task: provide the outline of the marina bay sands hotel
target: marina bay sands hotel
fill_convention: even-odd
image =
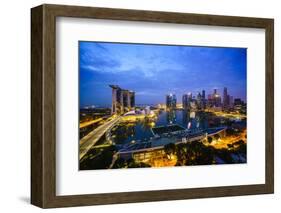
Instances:
[[[114,114],[122,114],[131,110],[131,109],[135,107],[135,92],[133,91],[120,88],[118,85],[109,85],[112,89],[112,106],[111,113]]]

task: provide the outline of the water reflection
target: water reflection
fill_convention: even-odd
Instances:
[[[175,110],[171,110],[166,112],[167,124],[175,124],[177,119],[177,115]]]
[[[190,119],[190,112],[187,110],[183,110],[182,113],[182,124],[184,124],[187,128],[188,123]]]
[[[116,144],[124,144],[133,142],[146,141],[153,137],[151,130],[152,127],[157,126],[173,124],[177,124],[185,128],[194,129],[203,129],[208,127],[208,123],[205,114],[202,112],[198,112],[194,113],[189,111],[181,110],[172,110],[168,111],[160,111],[155,119],[145,119],[132,123],[123,123],[119,125],[112,130],[113,140]]]

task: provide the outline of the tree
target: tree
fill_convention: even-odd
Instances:
[[[247,147],[246,143],[241,143],[237,149],[236,151],[240,154],[242,154],[246,156],[247,151]]]
[[[227,144],[228,149],[229,148],[233,148],[233,144]]]
[[[129,159],[128,159],[126,163],[128,168],[142,168],[149,167],[151,166],[142,162],[134,162],[136,161],[132,158],[131,158]]]
[[[199,141],[194,141],[188,144],[187,145],[187,158],[185,166],[186,165],[209,165],[213,163],[214,159],[214,152],[212,147],[206,146],[201,142]]]
[[[177,145],[176,148],[177,164],[175,165],[185,165],[187,160],[187,148],[186,144],[182,143],[181,143]]]
[[[217,141],[220,137],[219,134],[215,134],[214,137]]]
[[[173,155],[176,151],[176,145],[173,143],[168,143],[170,144],[166,144],[164,147],[164,151],[170,160],[172,153]]]
[[[232,136],[235,135],[233,136],[238,135],[236,131],[232,128],[228,128],[226,129],[226,133],[228,136]]]
[[[113,158],[113,156],[116,150],[115,146],[110,146],[103,149],[100,149],[98,152],[97,150],[93,151],[91,150],[86,154],[87,156],[93,153],[95,153],[94,157],[88,158],[80,162],[80,168],[81,170],[96,169],[105,169],[109,168]]]
[[[118,157],[118,158],[115,162],[112,168],[126,168],[127,164],[126,166],[126,163],[125,159]]]
[[[231,155],[232,153],[233,152],[226,150],[228,149],[218,149],[220,150],[216,150],[215,155],[216,155],[226,163],[229,164],[234,163],[234,162]]]
[[[212,137],[209,136],[207,139],[209,143],[212,143],[213,140]]]
[[[202,149],[201,154],[197,157],[196,161],[197,159],[197,164],[200,165],[208,165],[213,164],[214,160],[213,148],[211,147],[203,146]]]
[[[128,168],[145,168],[152,167],[150,165],[142,162],[137,163],[135,162],[131,163],[128,165]]]

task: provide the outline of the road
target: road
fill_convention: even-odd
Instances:
[[[80,124],[80,128],[83,128],[95,123],[99,122],[103,120],[103,118],[100,118],[93,120],[81,123]]]
[[[221,140],[216,143],[210,146],[216,147],[215,148],[217,149],[228,148],[228,144],[232,144],[240,140],[242,140],[246,143],[247,143],[246,132],[247,131],[243,131],[239,136],[233,137],[226,137],[221,139]]]
[[[89,151],[91,147],[95,145],[98,140],[104,135],[106,131],[113,127],[120,119],[120,116],[116,116],[118,117],[115,117],[111,120],[106,122],[92,131],[87,135],[80,140],[79,155],[79,159],[83,159],[81,158]]]

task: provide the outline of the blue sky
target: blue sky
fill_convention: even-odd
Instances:
[[[169,93],[175,93],[180,104],[183,94],[189,92],[196,94],[204,89],[206,91],[206,95],[211,93],[215,87],[221,95],[224,87],[227,87],[230,94],[236,98],[241,98],[246,101],[246,58],[247,50],[244,48],[227,48],[184,46],[154,45],[93,42],[79,41],[79,56],[80,106],[96,105],[97,106],[110,106],[111,102],[111,88],[107,85],[115,84],[125,89],[134,90],[136,94],[136,104],[148,104],[165,103],[165,95]]]

